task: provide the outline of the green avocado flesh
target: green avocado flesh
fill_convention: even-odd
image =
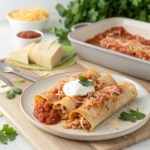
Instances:
[[[39,70],[43,71],[45,70],[49,71],[52,70],[56,70],[66,68],[73,65],[75,63],[75,59],[73,57],[75,53],[72,47],[68,46],[62,46],[62,50],[63,50],[65,56],[61,59],[61,60],[55,67],[51,69],[40,66],[36,64],[31,63],[29,64],[28,65],[14,60],[10,58],[7,58],[6,61],[12,64],[22,68],[33,70]]]

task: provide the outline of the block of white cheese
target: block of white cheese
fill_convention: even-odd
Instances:
[[[64,58],[64,54],[62,50],[61,45],[55,42],[49,47],[49,48],[45,54],[44,52],[44,56],[42,53],[39,57],[41,58],[41,65],[43,65],[43,66],[48,68],[52,68],[60,61],[63,56]]]
[[[30,44],[22,49],[22,50],[26,50],[28,55],[29,62],[34,62],[35,58],[34,60],[34,55],[33,50],[35,46],[37,43],[32,43]]]
[[[51,69],[52,68],[60,61],[63,56],[64,58],[64,54],[60,44],[56,42],[53,40],[49,40],[49,41],[42,43],[33,43],[27,46],[21,50],[16,51],[18,52],[13,51],[13,52],[9,54],[9,58],[11,58],[13,59],[21,62],[27,64],[30,62],[35,63],[41,66],[46,67]]]
[[[41,48],[37,53],[38,62],[36,62],[40,65],[41,65],[45,64],[43,58],[43,56],[46,56],[46,54],[49,49],[52,45],[53,43],[57,43],[53,40],[51,40],[49,41],[44,43],[43,46],[42,48],[41,46]],[[47,57],[48,57],[48,56],[47,55]]]
[[[29,64],[27,51],[23,50],[16,50],[9,53],[9,58],[13,59],[14,60],[18,61],[25,64]]]

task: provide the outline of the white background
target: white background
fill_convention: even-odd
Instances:
[[[6,16],[7,13],[13,10],[17,10],[23,8],[40,7],[50,11],[50,19],[43,32],[44,32],[44,37],[42,41],[48,40],[51,39],[56,39],[56,37],[48,32],[48,27],[51,26],[56,25],[54,26],[59,26],[59,25],[58,21],[60,17],[55,8],[55,7],[57,3],[61,3],[65,6],[72,0],[0,0],[0,60],[1,58],[5,58],[7,57],[9,52],[15,49],[16,49],[17,45],[15,40],[15,36],[16,32],[11,28],[7,21]],[[8,145],[3,145],[5,144],[0,143],[0,150],[33,150],[33,149],[19,133],[16,140],[12,142],[9,142]],[[124,149],[125,150],[149,150],[150,144],[150,139],[148,139],[144,141]],[[11,124],[3,117],[1,117],[0,120],[0,129],[2,128],[3,124]]]

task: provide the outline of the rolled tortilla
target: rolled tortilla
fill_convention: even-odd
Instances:
[[[99,73],[93,69],[91,69],[89,70],[84,73],[79,74],[67,79],[58,81],[57,85],[54,87],[43,93],[35,95],[34,99],[36,103],[42,103],[46,101],[51,102],[49,103],[53,104],[62,99],[62,98],[66,96],[64,92],[63,93],[63,88],[64,84],[72,80],[78,79],[79,76],[84,76],[88,78],[88,79],[95,80],[100,77],[102,76]]]
[[[72,112],[69,117],[69,120],[63,127],[67,129],[67,128],[78,129],[76,128],[83,129],[89,132],[93,130],[96,126],[111,115],[132,100],[138,95],[137,91],[134,85],[134,84],[131,83],[127,81],[123,81],[117,85],[109,87],[107,87],[102,90],[95,92],[95,96],[88,100],[85,99],[83,106]]]
[[[53,105],[53,109],[58,110],[60,115],[61,119],[68,119],[69,116],[72,111],[75,110],[81,106],[83,102],[83,98],[85,98],[85,95],[84,97],[80,96],[76,96],[72,97],[67,96],[65,97],[61,100],[57,102]],[[94,87],[96,91],[99,90],[103,89],[104,88],[109,86],[116,85],[117,83],[112,76],[108,73],[105,74],[105,75],[101,77],[96,80],[95,81],[95,85]],[[88,96],[90,96],[89,94]]]

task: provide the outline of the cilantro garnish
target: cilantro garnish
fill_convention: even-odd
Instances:
[[[87,77],[83,76],[79,76],[79,83],[83,85],[84,86],[88,87],[89,86],[93,86],[94,84],[94,82],[93,81],[89,81]]]
[[[10,99],[15,98],[15,92],[12,90],[11,90],[7,92],[6,97],[6,98]]]
[[[13,91],[17,94],[22,94],[22,89],[18,88],[13,88]]]
[[[135,115],[137,120],[141,120],[145,118],[146,115],[138,111],[138,107],[137,110],[131,110],[133,109],[129,110],[134,114],[134,117]]]
[[[15,93],[18,94],[22,94],[22,89],[18,88],[15,88],[11,89],[11,90],[7,92],[6,97],[6,98],[10,99],[15,98]]]
[[[17,135],[18,135],[16,131],[11,127],[10,128],[8,124],[4,124],[2,130],[0,130],[0,142],[4,143],[2,144],[7,144],[8,140],[12,141],[15,140]]]
[[[138,111],[138,107],[137,110],[134,110],[130,109],[130,113],[127,113],[123,111],[124,112],[121,112],[119,119],[121,120],[135,122],[138,120],[140,120],[144,119],[146,115]]]
[[[88,78],[84,76],[79,76],[79,80],[82,82],[83,81],[88,81]]]

